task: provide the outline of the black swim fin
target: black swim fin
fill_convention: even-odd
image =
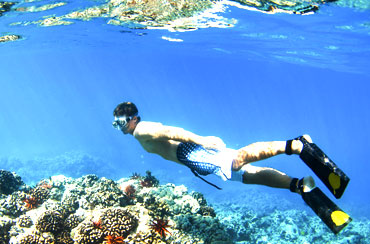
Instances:
[[[307,192],[301,192],[303,200],[308,204],[311,208],[330,229],[333,233],[337,234],[339,232],[353,220],[348,214],[343,211],[333,202],[317,187],[316,188],[311,189]]]
[[[348,176],[321,150],[316,144],[308,142],[303,136],[295,138],[299,140],[304,144],[300,157],[311,169],[321,180],[337,199],[341,197],[345,190],[350,180]]]

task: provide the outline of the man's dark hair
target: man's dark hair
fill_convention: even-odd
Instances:
[[[131,102],[125,102],[118,104],[116,108],[114,109],[113,114],[113,115],[117,117],[124,116],[130,117],[131,116],[137,116],[140,122],[140,117],[136,115],[138,115],[138,110],[135,104]]]

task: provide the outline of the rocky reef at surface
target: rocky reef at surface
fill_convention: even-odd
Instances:
[[[331,4],[365,10],[370,8],[369,2],[365,0],[356,1],[352,0],[313,0],[307,1],[303,0],[299,1],[295,0],[183,0],[179,1],[175,0],[105,0],[101,1],[86,2],[86,5],[79,7],[74,6],[70,7],[71,3],[67,1],[52,2],[26,1],[15,2],[5,1],[0,1],[0,17],[11,12],[13,19],[19,17],[19,21],[12,22],[6,25],[10,27],[35,25],[45,27],[67,25],[73,24],[77,21],[87,21],[99,19],[103,19],[108,25],[116,25],[134,29],[166,29],[170,31],[186,31],[212,27],[223,28],[233,27],[237,23],[237,19],[224,17],[223,15],[229,7],[234,7],[271,14],[279,13],[296,14],[302,15],[315,13],[320,9],[322,5]],[[0,42],[7,42],[21,39],[20,35],[12,34],[10,35],[0,36]],[[24,18],[26,14],[33,14],[28,18]],[[45,16],[39,16],[45,13]],[[41,14],[35,15],[36,12]]]
[[[74,20],[82,20],[87,21],[92,19],[101,18],[107,19],[108,24],[124,26],[131,28],[153,29],[184,30],[192,30],[200,28],[215,27],[231,27],[236,23],[236,19],[228,19],[223,17],[218,13],[223,13],[228,6],[233,6],[270,13],[309,14],[317,11],[321,5],[336,0],[318,0],[306,1],[286,0],[282,1],[278,0],[233,0],[229,1],[223,0],[183,0],[179,1],[171,0],[107,0],[86,8],[73,10],[63,15],[48,15],[41,19],[32,21],[24,21],[12,23],[11,25],[21,25],[25,26],[33,24],[44,26],[69,25],[74,23]],[[20,3],[12,8],[13,11],[25,13],[46,11],[51,9],[64,7],[68,2],[54,2],[41,5],[28,6],[29,4]],[[9,6],[7,12],[14,3],[9,2],[3,2],[4,6]]]
[[[240,244],[255,243],[265,244],[272,243],[298,243],[302,244],[325,243],[341,243],[366,244],[370,236],[369,219],[355,220],[338,235],[333,235],[317,216],[308,214],[304,211],[288,207],[289,203],[281,201],[286,210],[278,209],[272,205],[278,201],[261,194],[255,197],[251,196],[247,203],[236,203],[230,198],[210,204],[201,193],[191,192],[183,185],[178,186],[171,184],[160,185],[158,180],[148,171],[144,177],[137,174],[115,181],[93,175],[87,175],[74,179],[61,175],[42,180],[32,187],[28,186],[14,173],[0,170],[0,243],[25,244],[64,243],[68,244],[129,243],[208,243],[219,244],[236,243]],[[266,207],[266,212],[260,209]]]
[[[4,13],[10,11],[12,6],[17,3],[13,2],[3,1],[0,1],[0,16]]]
[[[0,43],[5,42],[15,41],[21,39],[21,36],[20,35],[8,34],[10,35],[6,35],[0,36]]]

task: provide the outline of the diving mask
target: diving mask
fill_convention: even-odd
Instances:
[[[130,117],[122,116],[120,117],[115,117],[115,119],[112,124],[113,127],[118,130],[122,130],[122,128],[124,128],[132,118]]]

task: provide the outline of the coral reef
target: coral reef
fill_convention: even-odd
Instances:
[[[35,244],[33,243],[42,244],[54,244],[54,239],[51,235],[47,234],[43,234],[39,232],[35,231],[34,233],[26,235],[19,241],[19,244]]]
[[[130,177],[114,181],[94,175],[87,175],[76,179],[68,178],[64,176],[54,176],[47,180],[40,181],[34,188],[23,187],[9,195],[3,195],[0,204],[0,243],[21,244],[46,244],[50,243],[59,244],[87,244],[146,243],[151,244],[176,243],[202,243],[206,244],[217,243],[283,243],[348,243],[359,244],[366,243],[370,235],[368,228],[370,220],[354,221],[337,236],[333,235],[321,222],[317,216],[308,214],[304,211],[288,207],[284,210],[277,210],[270,202],[278,202],[260,193],[255,195],[247,204],[237,204],[233,201],[219,201],[209,206],[203,194],[196,192],[189,192],[185,186],[176,186],[172,184],[160,185],[158,180],[150,173],[143,177]],[[42,199],[34,208],[27,207],[23,201],[27,196]],[[143,185],[142,181],[149,177],[154,184]],[[132,187],[135,191],[130,197],[125,190]],[[258,206],[266,206],[266,211],[258,211]],[[282,204],[287,204],[280,200]]]
[[[101,229],[95,225],[91,221],[87,222],[85,221],[76,228],[74,235],[73,233],[74,238],[73,238],[77,244],[102,243],[104,239],[104,235]]]
[[[22,181],[20,176],[16,175],[16,174],[5,170],[1,170],[0,168],[0,195],[3,194],[7,195],[11,194],[16,191],[23,185],[24,185],[23,181]]]
[[[140,182],[142,187],[157,187],[159,183],[159,181],[153,176],[152,175],[150,171],[146,171],[146,175]]]
[[[363,244],[368,243],[368,239],[370,232],[365,226],[370,224],[370,220],[362,221],[355,220],[349,225],[339,234],[335,235],[324,225],[318,217],[313,214],[309,214],[305,211],[300,209],[272,210],[269,212],[253,211],[250,207],[231,203],[224,203],[220,204],[216,204],[215,209],[221,222],[226,226],[227,232],[231,235],[233,240],[243,243],[316,243],[342,244],[346,243],[359,244]]]
[[[29,216],[25,215],[20,216],[18,219],[17,217],[17,222],[18,226],[23,227],[31,227],[33,224],[32,220]]]
[[[56,211],[52,211],[48,210],[44,212],[43,212],[36,222],[36,229],[40,231],[41,232],[50,232],[54,234],[58,233],[62,230],[63,226],[63,219],[60,213]]]
[[[49,193],[50,188],[46,187],[44,186],[46,185],[40,185],[30,190],[29,194],[23,200],[25,203],[26,208],[31,209],[36,208],[46,200],[50,197],[49,196],[50,192]]]
[[[105,239],[107,244],[113,244],[124,243],[123,238],[122,236],[117,236],[119,237],[108,235]]]
[[[27,209],[24,200],[27,196],[26,193],[25,193],[21,191],[16,191],[18,192],[13,192],[12,194],[5,197],[0,197],[0,214],[9,216],[13,217],[17,217],[24,213]]]
[[[82,221],[81,217],[75,214],[72,214],[70,215],[66,218],[64,222],[64,226],[67,230],[71,230],[77,227]]]
[[[208,214],[204,215],[201,207],[211,208],[200,193],[189,194],[186,187],[171,184],[159,185],[159,181],[148,171],[146,176],[123,179],[116,182],[105,178],[100,178],[95,175],[87,175],[80,178],[74,179],[63,176],[54,176],[47,180],[42,180],[33,188],[25,187],[2,199],[1,207],[5,209],[13,209],[5,206],[19,207],[19,211],[15,214],[8,211],[2,212],[8,221],[4,225],[2,237],[6,243],[14,244],[43,243],[67,244],[120,243],[210,243],[214,241],[229,241],[228,236],[216,217]],[[184,220],[191,223],[192,228],[181,228],[187,225],[181,222]],[[209,237],[209,230],[213,233],[212,237]],[[37,202],[31,202],[31,198]]]
[[[9,243],[10,236],[9,233],[11,226],[14,225],[14,221],[10,218],[6,216],[1,216],[0,214],[0,244],[4,244]]]
[[[109,209],[103,212],[103,213],[100,218],[100,227],[103,232],[105,236],[125,237],[137,227],[138,223],[138,221],[135,216],[134,216],[128,211],[124,209],[117,208],[115,209]]]
[[[166,229],[172,226],[168,225],[168,220],[159,219],[155,219],[149,224],[152,229],[156,232],[160,234],[161,238],[166,238],[166,233],[171,233]]]

